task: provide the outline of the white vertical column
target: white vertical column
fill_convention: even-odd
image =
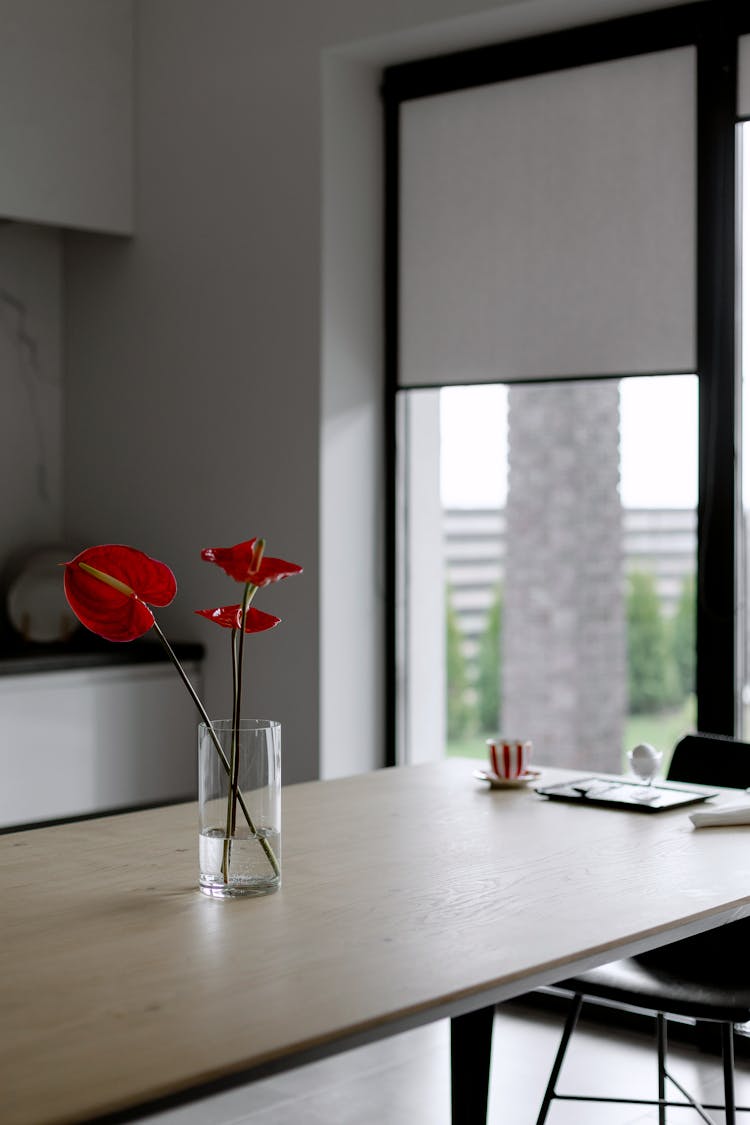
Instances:
[[[399,760],[414,763],[440,759],[444,756],[446,695],[445,672],[445,572],[442,537],[442,511],[440,493],[440,434],[439,391],[412,392],[403,402],[401,419],[404,455],[402,462],[401,514],[402,542],[399,598],[402,604],[399,617],[403,624],[398,646]]]

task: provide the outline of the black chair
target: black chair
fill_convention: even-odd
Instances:
[[[711,1122],[705,1110],[724,1109],[726,1125],[735,1125],[737,1112],[750,1112],[750,1107],[734,1105],[734,1025],[750,1021],[750,976],[748,966],[750,943],[750,919],[743,919],[641,955],[617,961],[558,983],[555,987],[574,994],[536,1125],[544,1125],[553,1099],[635,1103],[659,1106],[659,1125],[665,1125],[667,1106],[692,1106],[704,1121]],[[594,1097],[557,1094],[556,1086],[565,1054],[585,997],[602,999],[655,1013],[658,1071],[658,1098],[650,1100],[621,1097]],[[666,1069],[666,1014],[708,1021],[720,1027],[724,1080],[725,1105],[699,1105]],[[720,736],[697,734],[687,735],[676,745],[666,778],[679,782],[745,789],[750,783],[750,744]],[[666,1097],[667,1078],[687,1100],[670,1102]]]

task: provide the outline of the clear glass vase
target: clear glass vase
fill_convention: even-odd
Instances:
[[[281,883],[281,793],[280,769],[281,727],[277,721],[246,719],[235,729],[231,720],[214,720],[209,728],[205,722],[199,725],[198,736],[199,790],[199,841],[200,889],[204,894],[221,899],[266,894],[277,890]]]

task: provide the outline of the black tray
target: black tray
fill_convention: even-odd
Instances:
[[[700,802],[717,795],[716,791],[705,789],[695,790],[684,786],[662,782],[648,787],[648,792],[656,799],[644,800],[645,785],[622,778],[589,775],[569,782],[548,786],[537,787],[536,792],[553,800],[573,801],[582,804],[652,813]]]

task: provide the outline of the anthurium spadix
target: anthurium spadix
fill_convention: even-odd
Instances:
[[[177,589],[175,577],[169,567],[141,551],[125,545],[107,544],[86,549],[65,565],[64,587],[67,599],[73,611],[84,626],[107,640],[118,642],[132,641],[148,632],[154,624],[154,615],[149,606],[164,607],[174,599]]]

